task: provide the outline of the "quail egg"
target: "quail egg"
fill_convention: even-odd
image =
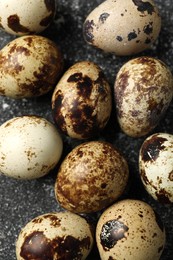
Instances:
[[[173,135],[166,133],[156,133],[146,138],[141,147],[139,157],[139,168],[140,176],[145,188],[152,197],[160,202],[164,204],[173,203]]]
[[[65,158],[59,168],[55,185],[55,195],[58,202],[64,208],[70,211],[78,213],[87,213],[96,212],[105,208],[119,198],[123,193],[126,187],[128,181],[129,171],[127,161],[123,156],[114,146],[109,143],[100,141],[89,141],[81,144],[75,147]]]
[[[32,0],[28,1],[28,0],[21,0],[19,5],[19,1],[15,0],[11,1],[12,0],[6,0],[4,1],[0,1],[0,25],[1,29],[5,30],[7,33],[17,35],[22,35],[39,33],[46,29],[49,26],[53,19],[55,14],[55,0],[36,0],[38,1]]]
[[[0,172],[10,177],[18,179],[35,179],[41,177],[45,175],[56,166],[60,158],[62,153],[63,145],[62,139],[60,135],[55,127],[52,123],[41,117],[35,116],[22,116],[13,118],[3,123],[0,127]]]
[[[161,18],[159,14],[159,11],[154,1],[150,0],[146,1],[132,0],[106,0],[94,9],[87,17],[84,23],[83,28],[83,32],[84,38],[88,44],[89,44],[106,52],[111,53],[122,56],[135,54],[147,49],[155,42],[159,35],[161,28]]]
[[[101,260],[115,259],[122,260],[126,259],[131,260],[159,260],[162,253],[164,249],[165,243],[165,229],[161,220],[157,213],[154,211],[150,205],[142,201],[138,200],[126,199],[127,200],[122,200],[114,204],[105,210],[100,217],[97,224],[96,231],[96,236],[97,246],[100,254]]]
[[[0,50],[0,95],[9,97],[14,98],[21,98],[36,97],[45,94],[49,91],[54,88],[61,74],[63,67],[63,57],[60,50],[56,44],[47,38],[42,36],[31,35],[29,36],[22,36],[10,42]]]
[[[170,70],[167,65],[160,60],[152,57],[141,56],[130,60],[125,63],[119,70],[115,80],[114,89],[114,98],[116,105],[117,118],[120,126],[123,132],[130,136],[135,137],[139,137],[144,136],[153,130],[158,124],[165,114],[169,106],[173,96],[173,81],[172,74]]]
[[[16,244],[16,254],[17,260],[35,259],[46,260],[57,260],[61,259],[78,260],[85,260],[89,254],[93,245],[93,234],[92,229],[89,224],[85,219],[80,216],[70,212],[54,212],[52,213],[47,213],[39,216],[33,219],[24,226],[19,234]]]

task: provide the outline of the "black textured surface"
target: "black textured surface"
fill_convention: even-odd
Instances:
[[[54,184],[57,172],[53,172],[48,175],[38,180],[26,181],[20,181],[11,179],[0,174],[0,260],[15,260],[15,241],[21,228],[31,219],[41,214],[53,211],[57,211],[61,210],[54,197]],[[102,1],[98,0],[91,1],[77,0],[65,1],[67,0],[59,0],[55,22],[41,35],[43,35],[53,40],[61,47],[65,60],[65,69],[76,62],[82,60],[88,60],[96,62],[102,68],[112,87],[118,70],[122,64],[133,57],[116,57],[115,55],[105,54],[100,51],[95,49],[84,42],[82,35],[82,25],[88,13]],[[131,138],[122,133],[116,122],[116,117],[114,109],[108,125],[104,131],[98,138],[112,143],[120,149],[127,159],[129,164],[131,177],[128,188],[123,197],[141,199],[149,203],[159,214],[165,226],[167,239],[165,249],[161,258],[163,260],[169,260],[173,259],[173,210],[172,206],[164,206],[153,200],[145,191],[138,177],[138,156],[139,150],[144,138]],[[156,2],[159,8],[162,19],[162,29],[158,40],[151,49],[140,54],[150,55],[158,58],[165,62],[173,72],[173,4],[172,0],[157,0]],[[52,121],[51,107],[50,102],[52,92],[42,97],[30,99],[15,100],[3,97],[0,97],[0,124],[13,117],[28,114],[34,114],[42,116]],[[160,124],[153,132],[161,131],[173,134],[173,102]],[[68,152],[80,142],[64,137],[64,155]],[[0,49],[4,46],[11,40],[15,38],[4,32],[0,31]],[[97,253],[88,257],[89,260],[95,260],[99,259]]]

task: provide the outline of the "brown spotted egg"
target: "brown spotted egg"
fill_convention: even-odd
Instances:
[[[139,168],[140,176],[145,188],[152,197],[162,203],[173,203],[173,135],[165,133],[155,133],[147,138],[143,143],[140,150],[139,159]]]
[[[73,138],[82,139],[86,139],[94,136],[105,127],[110,117],[112,106],[111,88],[102,71],[95,63],[88,61],[81,61],[76,63],[67,70],[62,77],[54,90],[52,98],[52,105],[53,117],[59,129],[65,134]]]
[[[39,33],[46,29],[49,26],[53,19],[55,14],[55,0],[24,0],[20,1],[19,5],[19,1],[15,0],[11,1],[12,0],[7,0],[5,1],[0,1],[0,28],[11,34],[18,35],[22,35]]]
[[[94,9],[87,17],[84,23],[83,28],[83,32],[84,38],[88,44],[96,47],[106,52],[114,53],[121,56],[126,55],[131,55],[142,51],[150,47],[156,40],[160,32],[161,26],[161,20],[158,9],[154,1],[150,0],[145,1],[133,0],[106,0]]]
[[[173,96],[173,81],[172,74],[170,70],[166,64],[159,60],[152,57],[141,56],[130,60],[123,65],[118,72],[116,76],[114,87],[114,99],[116,104],[117,118],[120,126],[123,132],[130,136],[135,137],[140,137],[145,135],[152,131],[158,124],[165,114],[166,111],[169,106]]]
[[[63,68],[63,57],[58,47],[55,43],[45,37],[33,35],[28,36],[22,36],[8,43],[0,52],[0,95],[7,96],[13,98],[23,98],[34,97],[42,95],[46,93],[52,89],[56,84],[59,78]]]
[[[98,141],[89,141],[81,144],[75,147],[66,157],[59,168],[55,185],[55,192],[56,198],[60,205],[70,211],[78,213],[86,213],[95,212],[101,210],[109,205],[120,197],[124,191],[128,181],[129,172],[127,163],[125,159],[118,150],[113,147],[110,143]]]
[[[44,118],[32,115],[33,116],[25,116],[15,117],[3,123],[0,127],[0,172],[7,176],[18,179],[34,179],[39,178],[49,173],[57,164],[62,154],[63,146],[62,138],[53,124]]]
[[[80,216],[73,213],[67,212],[54,212],[41,215],[33,219],[24,226],[19,234],[16,244],[16,254],[17,260],[36,259],[55,260],[64,259],[85,260],[89,254],[93,245],[93,234],[92,229],[89,224],[85,219]]]
[[[122,260],[126,259],[131,260],[137,259],[138,260],[159,260],[164,248],[165,244],[165,229],[162,222],[160,218],[156,212],[152,209],[150,205],[142,201],[136,200],[126,199],[114,204],[105,210],[100,217],[97,224],[96,231],[96,236],[97,246],[100,254],[101,260],[115,259]]]

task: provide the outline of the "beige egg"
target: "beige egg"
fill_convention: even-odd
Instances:
[[[85,219],[80,216],[73,213],[67,212],[54,212],[41,215],[33,219],[24,226],[19,234],[16,244],[16,254],[17,260],[36,259],[46,259],[44,260],[53,259],[53,260],[66,259],[85,260],[89,254],[93,245],[93,233],[91,228],[89,224]]]
[[[73,138],[82,139],[86,139],[97,135],[106,125],[110,117],[112,106],[112,100],[111,89],[108,82],[105,77],[100,67],[94,63],[89,61],[81,61],[76,63],[67,70],[58,83],[53,93],[52,100],[52,104],[53,116],[57,126],[63,133]]]
[[[30,34],[39,33],[46,29],[52,21],[54,17],[55,13],[55,0],[36,0],[38,1],[32,0],[28,1],[28,0],[21,0],[19,5],[19,1],[15,0],[11,1],[12,0],[7,0],[5,1],[0,1],[0,28],[11,34],[18,35],[23,35]]]
[[[45,94],[49,91],[54,88],[62,72],[63,66],[63,57],[57,45],[46,37],[39,36],[33,35],[28,36],[22,36],[8,43],[0,52],[0,95],[7,96],[13,98],[23,98],[34,97],[39,96]]]
[[[145,139],[141,147],[139,155],[139,170],[141,179],[147,191],[153,198],[161,203],[166,204],[173,203],[173,135],[166,133],[156,133],[151,135]]]
[[[120,197],[123,193],[126,187],[128,180],[129,172],[127,163],[125,159],[118,150],[113,147],[112,145],[106,142],[96,141],[91,141],[79,145],[72,150],[63,161],[57,174],[57,177],[55,185],[55,196],[60,205],[70,211],[80,213],[86,213],[95,212],[105,208]]]
[[[100,217],[96,229],[96,236],[97,246],[100,254],[101,260],[115,259],[122,260],[126,259],[131,260],[159,260],[164,248],[165,244],[165,230],[162,222],[160,218],[156,212],[152,209],[150,205],[142,201],[126,199],[114,204],[105,210]]]
[[[63,145],[62,139],[60,135],[55,127],[52,123],[41,117],[35,116],[22,116],[13,118],[7,121],[0,126],[0,172],[7,176],[18,179],[34,179],[39,178],[49,173],[57,164],[60,158],[62,153]]]
[[[118,121],[123,132],[130,136],[135,137],[140,137],[145,135],[152,131],[158,124],[165,114],[166,111],[169,106],[173,96],[173,84],[172,75],[170,69],[161,61],[157,59],[150,57],[146,57],[142,56],[128,61],[121,67],[117,75],[115,80],[114,91],[114,96],[116,107]]]
[[[130,0],[106,0],[94,9],[87,17],[84,23],[83,28],[83,32],[84,38],[87,43],[102,50],[106,52],[111,53],[122,56],[127,55],[131,55],[142,51],[148,48],[155,42],[159,35],[161,27],[161,18],[157,7],[154,1],[150,0],[146,1]]]

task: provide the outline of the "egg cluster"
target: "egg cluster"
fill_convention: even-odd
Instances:
[[[97,140],[98,135],[107,125],[112,113],[116,114],[117,121],[122,131],[128,136],[136,138],[148,135],[139,152],[139,175],[146,190],[154,199],[164,204],[173,204],[173,135],[166,133],[158,133],[150,134],[156,127],[165,114],[172,100],[173,94],[173,81],[172,74],[168,66],[161,60],[151,57],[145,56],[129,59],[119,70],[116,76],[113,89],[98,64],[91,61],[79,61],[74,64],[64,71],[64,59],[60,49],[53,41],[38,34],[48,27],[54,18],[56,9],[55,1],[24,1],[20,7],[13,1],[7,3],[0,1],[0,26],[5,32],[18,36],[0,50],[0,95],[16,99],[38,97],[52,91],[52,97],[50,102],[54,124],[44,118],[34,115],[27,115],[10,119],[0,126],[0,172],[5,175],[16,179],[27,180],[39,178],[47,174],[58,166],[57,175],[55,183],[55,198],[62,208],[62,212],[50,212],[32,219],[21,231],[16,242],[16,256],[18,260],[31,259],[48,259],[52,260],[65,259],[74,260],[87,258],[96,242],[101,260],[122,259],[135,259],[148,260],[159,259],[164,249],[166,237],[165,230],[160,218],[150,205],[142,201],[123,197],[129,184],[129,167],[128,162],[123,153],[109,142]],[[159,35],[161,27],[161,19],[158,9],[152,0],[144,1],[126,0],[106,0],[92,11],[83,23],[83,37],[87,43],[105,52],[120,56],[129,56],[140,52],[146,49],[155,42]],[[63,158],[63,136],[82,141]],[[95,213],[99,216],[95,225],[86,220],[90,213]]]

